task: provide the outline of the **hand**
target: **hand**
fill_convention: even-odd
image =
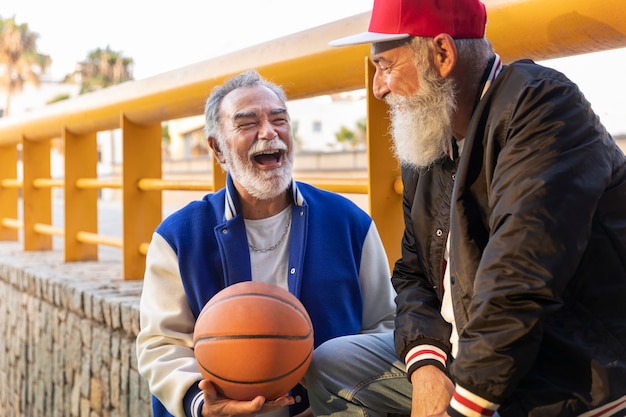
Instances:
[[[209,380],[202,380],[199,384],[199,388],[204,392],[204,403],[202,409],[202,417],[251,417],[268,412],[276,410],[294,403],[293,396],[284,395],[272,401],[266,401],[264,397],[259,396],[250,401],[245,401],[233,400],[223,396],[218,393],[214,385]]]
[[[447,409],[454,392],[454,384],[440,369],[432,365],[426,365],[419,368],[411,375],[412,388],[412,408],[411,417],[448,417]]]

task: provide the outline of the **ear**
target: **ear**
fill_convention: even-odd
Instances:
[[[454,40],[449,34],[438,34],[433,40],[435,48],[435,65],[441,77],[448,77],[456,65],[458,55]]]
[[[220,164],[224,164],[225,160],[219,146],[217,139],[211,136],[210,135],[207,139],[209,145],[213,152],[215,157]]]

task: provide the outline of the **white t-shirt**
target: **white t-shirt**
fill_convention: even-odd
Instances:
[[[253,281],[262,281],[276,285],[288,290],[287,273],[289,254],[289,234],[291,227],[291,215],[292,207],[290,204],[286,209],[271,217],[253,220],[244,219],[248,243],[254,247],[249,248]]]
[[[450,261],[449,256],[450,234],[448,234],[444,256],[446,263],[446,267],[444,273],[443,286],[444,284],[444,292],[441,310],[441,315],[446,321],[452,325],[452,333],[450,339],[452,346],[452,356],[456,357],[458,350],[458,341],[459,339],[456,327],[450,290],[451,286],[450,275]],[[459,154],[461,153],[464,143],[464,139],[456,141]]]
[[[252,280],[267,282],[281,287],[288,290],[287,272],[289,255],[289,234],[291,227],[291,213],[292,207],[290,204],[286,209],[271,217],[256,220],[244,219],[248,242],[255,248],[249,248],[251,264]],[[284,407],[278,410],[260,415],[264,417],[289,417],[289,407]]]
[[[441,315],[446,321],[452,325],[452,333],[450,339],[452,346],[452,356],[456,357],[458,350],[458,333],[456,328],[451,296],[450,268],[449,255],[449,235],[448,237],[444,256],[446,260],[446,267],[444,273],[443,286],[444,284],[444,292],[441,310]]]

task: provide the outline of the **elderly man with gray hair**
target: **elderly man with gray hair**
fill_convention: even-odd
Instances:
[[[395,294],[389,279],[389,264],[377,230],[370,216],[351,201],[339,195],[293,180],[293,138],[285,94],[280,87],[263,79],[256,71],[249,71],[235,76],[213,90],[206,104],[206,134],[215,157],[228,173],[226,187],[190,203],[167,218],[157,227],[148,250],[144,284],[140,307],[141,329],[137,341],[139,371],[148,381],[153,397],[154,416],[253,416],[270,413],[273,417],[295,415],[308,410],[307,393],[302,385],[274,401],[259,396],[251,401],[236,401],[225,397],[207,380],[203,380],[194,357],[192,337],[196,319],[206,302],[221,289],[241,281],[263,281],[285,288],[298,297],[308,311],[313,325],[315,347],[334,337],[360,333],[392,334]],[[254,357],[241,360],[253,362]]]

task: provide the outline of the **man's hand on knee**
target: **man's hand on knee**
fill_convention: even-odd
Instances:
[[[426,365],[419,368],[411,374],[412,390],[412,417],[443,416],[448,416],[446,411],[454,392],[454,385],[447,375],[438,368],[432,365]]]

